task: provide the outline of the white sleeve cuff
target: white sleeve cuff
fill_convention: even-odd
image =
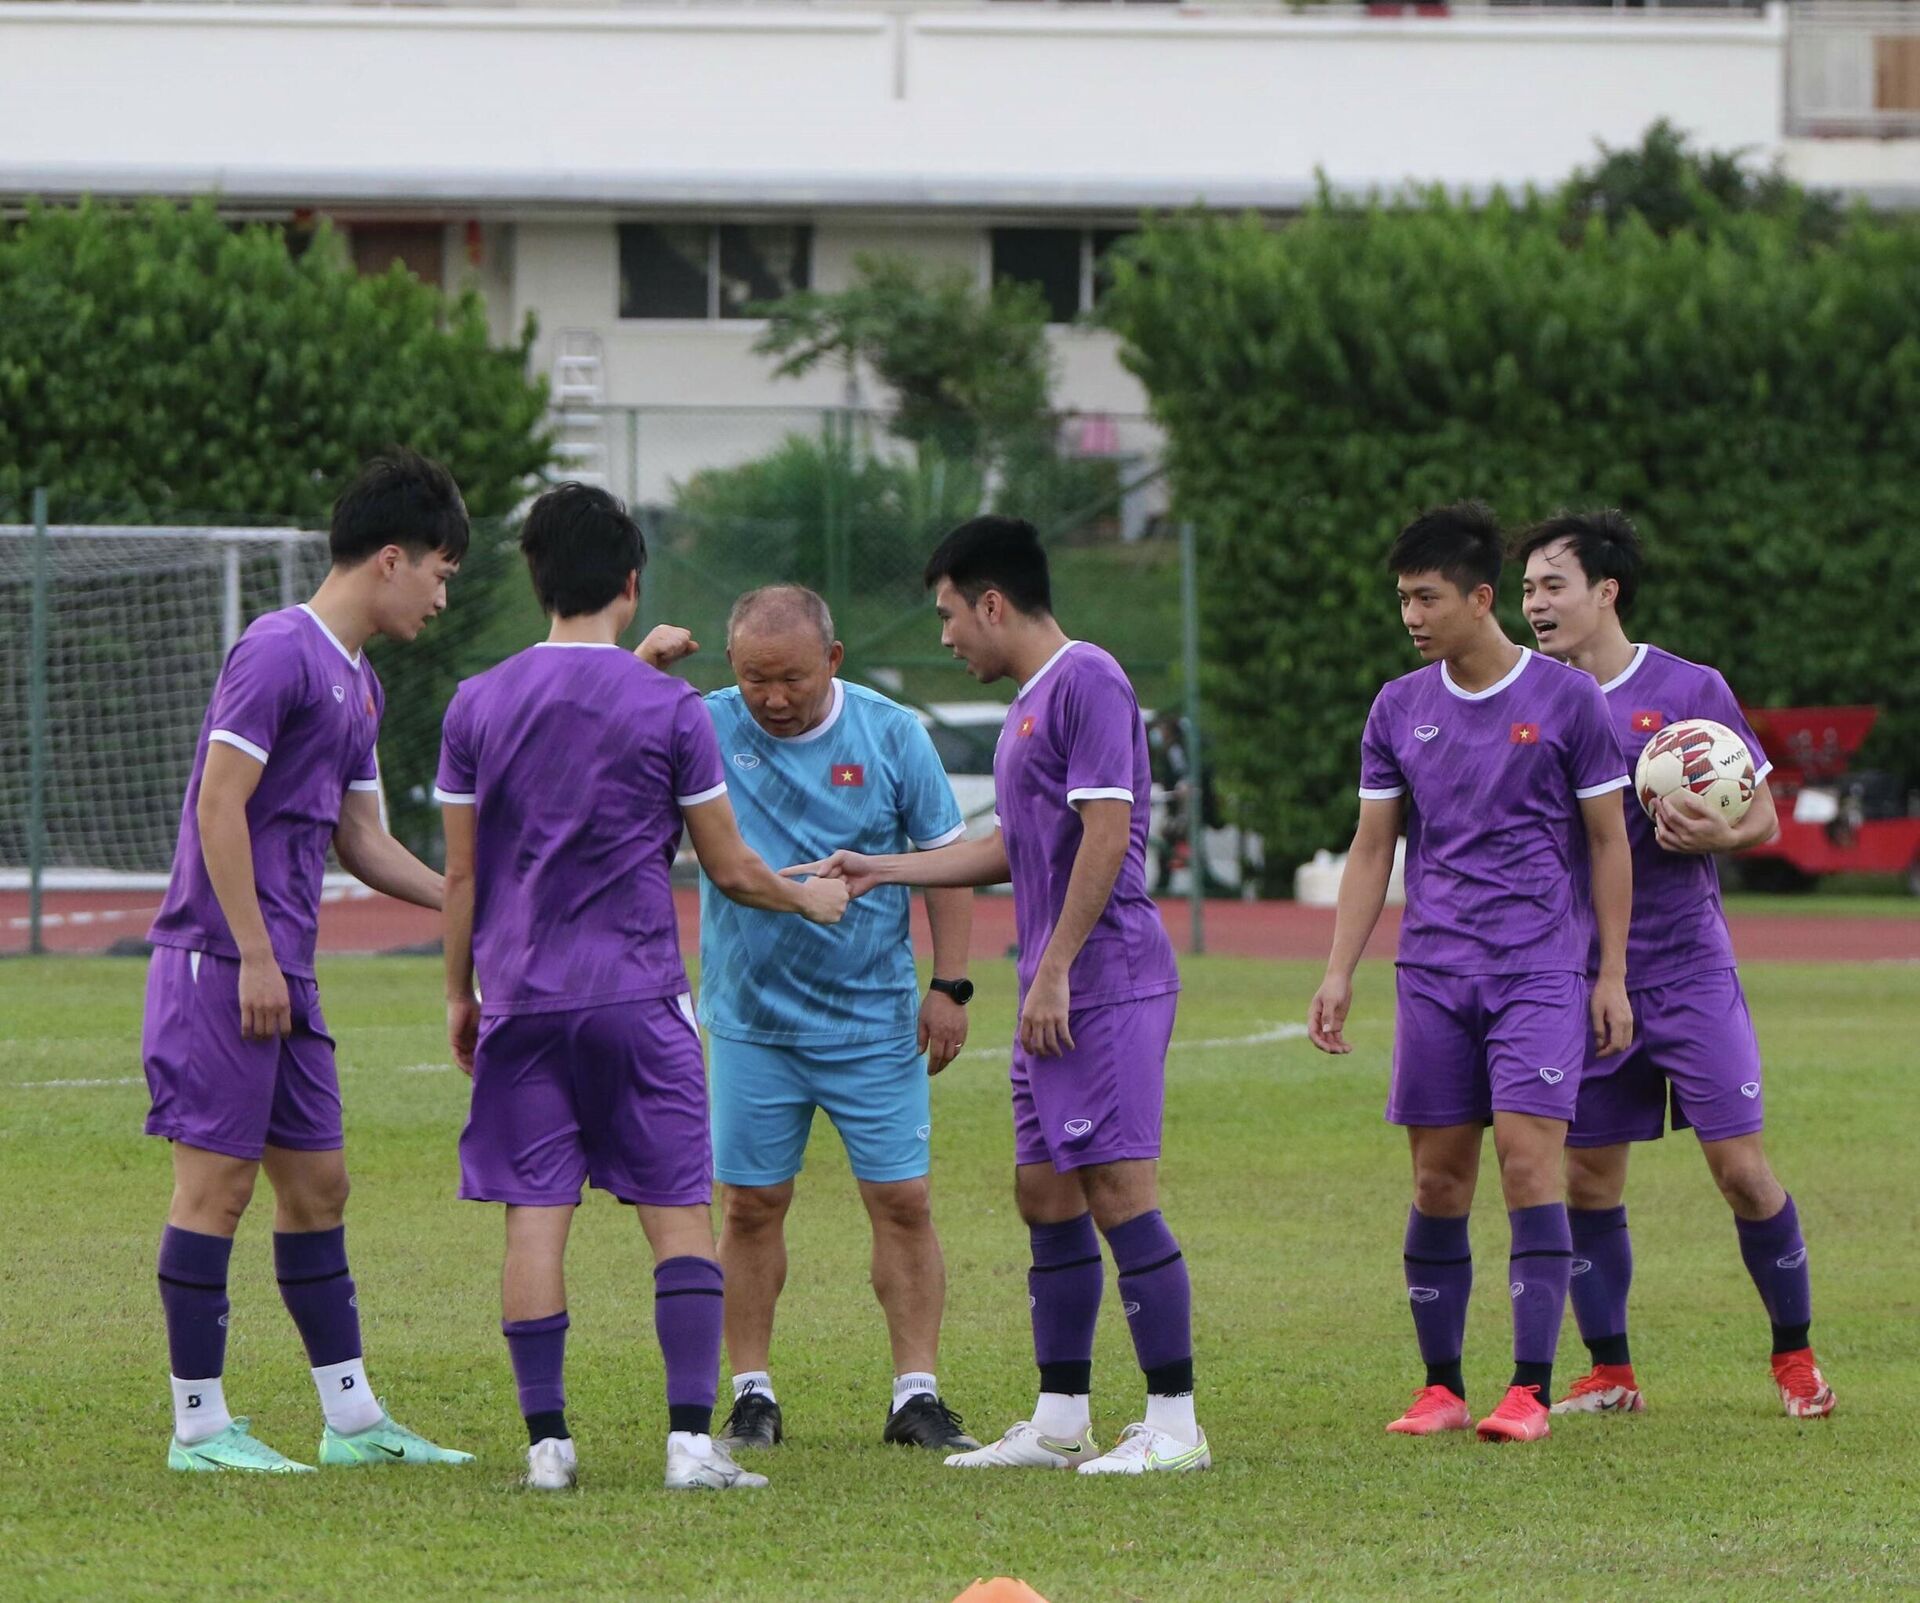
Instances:
[[[350,791],[378,793],[381,781],[377,778],[357,779],[349,782],[347,789]]]
[[[1362,786],[1358,791],[1358,796],[1362,800],[1380,801],[1398,799],[1405,794],[1404,786],[1380,788]]]
[[[221,742],[241,751],[264,765],[268,760],[270,754],[267,750],[237,734],[223,729],[215,729],[209,736],[209,742]]]
[[[1068,791],[1066,798],[1070,805],[1085,801],[1104,799],[1122,800],[1130,804],[1135,800],[1133,792],[1129,789],[1114,787],[1107,788],[1081,788]]]
[[[1755,784],[1764,781],[1773,770],[1774,764],[1770,760],[1763,763],[1755,772]]]
[[[476,804],[476,795],[471,793],[460,793],[450,792],[436,786],[433,793],[434,799],[441,804],[470,806]]]
[[[924,851],[936,850],[960,840],[965,834],[964,822],[935,837],[923,841],[917,840],[912,842],[917,850]]]
[[[676,797],[676,803],[682,810],[715,800],[727,793],[727,785],[723,782],[697,794]]]
[[[1576,789],[1575,796],[1581,800],[1591,799],[1627,787],[1631,782],[1631,776],[1623,774],[1613,779],[1597,785]]]

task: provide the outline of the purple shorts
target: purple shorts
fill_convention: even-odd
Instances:
[[[1757,1039],[1737,973],[1725,968],[1631,993],[1636,1038],[1626,1054],[1587,1062],[1568,1145],[1592,1147],[1661,1139],[1670,1102],[1673,1129],[1693,1128],[1701,1141],[1717,1141],[1757,1132],[1764,1127],[1762,1073]]]
[[[306,1151],[338,1151],[344,1144],[334,1042],[327,1032],[314,980],[287,976],[293,1028],[288,1037],[253,1042],[242,1035],[238,995],[239,961],[221,956],[160,945],[150,959],[141,1053],[151,1101],[145,1132],[197,1148],[258,1161],[267,1146]]]
[[[1015,1042],[1011,1066],[1016,1165],[1050,1163],[1058,1173],[1122,1160],[1158,1158],[1160,1152],[1165,1066],[1179,994],[1171,993],[1074,1010],[1068,1016],[1075,1049],[1057,1057],[1032,1057]]]
[[[583,1183],[608,1192],[622,1202],[663,1207],[705,1205],[711,1198],[711,1152],[705,1065],[690,997],[683,995],[563,1012],[506,1015],[483,1019],[476,1052],[470,1115],[460,1139],[461,1198],[528,1206],[565,1206],[579,1203]]]
[[[1568,1121],[1573,1115],[1591,1031],[1588,983],[1573,973],[1464,976],[1410,965],[1397,968],[1396,1032],[1386,1120],[1403,1126],[1438,1127],[1489,1122],[1495,1110]]]

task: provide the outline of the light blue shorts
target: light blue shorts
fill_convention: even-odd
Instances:
[[[708,1036],[715,1176],[724,1183],[741,1186],[771,1186],[790,1180],[800,1171],[815,1108],[824,1109],[842,1139],[855,1177],[881,1183],[924,1177],[930,1169],[930,1077],[914,1036],[844,1045],[767,1045]]]

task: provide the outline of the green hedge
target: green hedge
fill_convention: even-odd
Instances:
[[[1383,557],[1397,529],[1423,505],[1480,495],[1515,526],[1562,507],[1622,506],[1640,525],[1652,569],[1632,632],[1719,667],[1749,703],[1878,702],[1886,711],[1867,758],[1920,783],[1920,537],[1920,229],[1854,218],[1831,246],[1811,246],[1793,218],[1728,214],[1664,238],[1637,218],[1573,228],[1560,202],[1495,200],[1476,209],[1435,194],[1357,208],[1326,201],[1277,231],[1256,220],[1181,219],[1149,226],[1112,290],[1107,314],[1168,433],[1177,507],[1199,530],[1212,753],[1242,819],[1265,834],[1277,881],[1317,847],[1343,847],[1355,823],[1359,728],[1379,683],[1419,665],[1401,630]],[[1506,576],[1502,601],[1510,632],[1523,641],[1516,572]]]

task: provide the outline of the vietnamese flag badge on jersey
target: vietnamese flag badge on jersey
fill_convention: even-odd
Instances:
[[[1534,745],[1540,741],[1540,729],[1536,723],[1515,723],[1510,726],[1510,742],[1517,745]]]
[[[831,771],[831,785],[837,788],[858,788],[864,786],[864,766],[860,764],[836,764]]]
[[[1664,726],[1664,716],[1658,710],[1641,710],[1634,713],[1632,719],[1632,726],[1635,732],[1641,734],[1650,734],[1659,730]]]

